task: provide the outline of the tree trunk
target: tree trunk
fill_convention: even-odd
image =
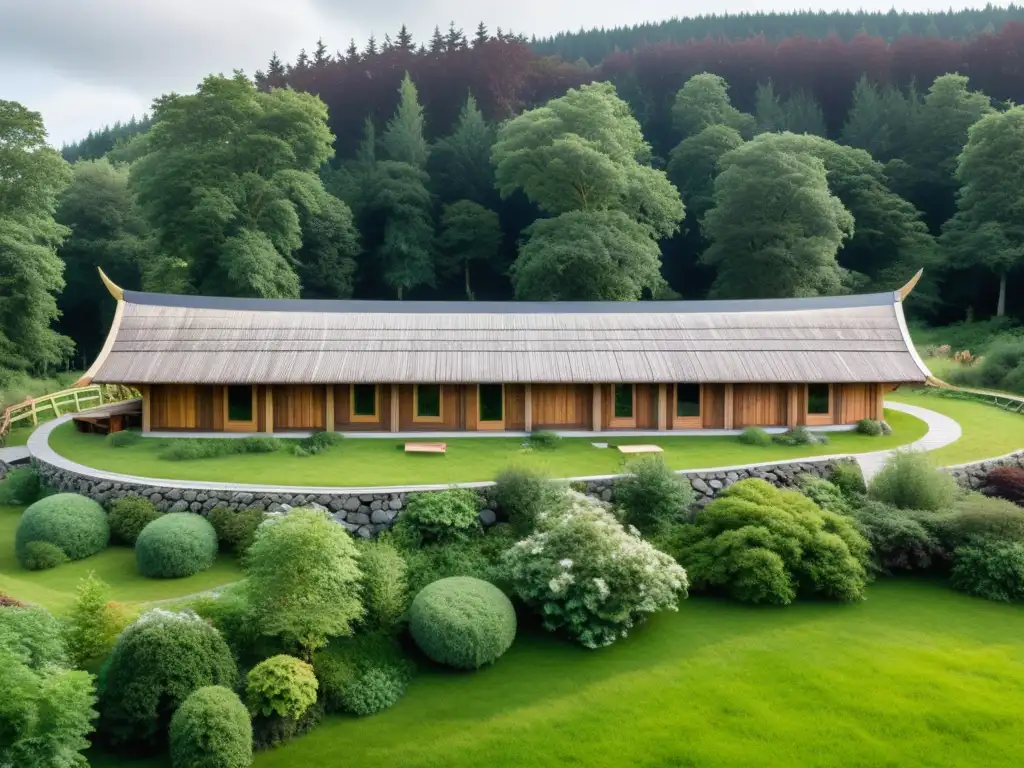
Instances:
[[[471,288],[470,281],[470,276],[469,261],[467,260],[464,265],[465,288],[467,299],[472,301],[474,298]]]
[[[1005,315],[1006,302],[1007,272],[1003,271],[1000,275],[1000,283],[997,307],[997,316],[1001,317]]]
[[[399,285],[398,285],[396,291],[397,289],[397,298],[400,302],[401,301],[403,297],[403,286]]]

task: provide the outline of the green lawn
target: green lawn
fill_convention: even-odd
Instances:
[[[809,602],[782,608],[760,608],[708,599],[689,598],[678,613],[661,615],[609,650],[589,651],[522,629],[514,647],[493,667],[470,675],[427,669],[415,679],[406,697],[391,710],[365,719],[331,717],[305,737],[256,757],[255,768],[401,766],[405,768],[535,768],[577,766],[585,768],[763,766],[903,766],[1008,768],[1020,765],[1024,726],[1024,608],[967,598],[933,582],[907,579],[878,582],[861,605],[839,605]],[[135,762],[95,756],[94,767],[160,766],[160,762]]]
[[[887,395],[887,399],[915,405],[942,413],[956,420],[962,426],[963,434],[959,440],[930,454],[940,465],[956,464],[1004,455],[1024,448],[1024,415],[1011,413],[983,403],[924,394],[914,390],[903,390]]]
[[[457,438],[448,440],[448,455],[408,455],[399,450],[405,441],[388,439],[348,439],[324,454],[301,459],[285,453],[239,455],[192,461],[169,461],[159,458],[158,452],[170,439],[147,438],[125,448],[111,448],[101,436],[77,433],[70,423],[57,428],[50,437],[50,446],[63,456],[95,468],[153,478],[292,485],[353,486],[488,481],[509,464],[537,466],[556,477],[598,475],[620,472],[624,456],[614,449],[594,449],[589,439],[564,439],[555,450],[525,450],[519,438]],[[675,469],[723,466],[837,453],[853,453],[889,448],[915,441],[927,431],[924,422],[898,412],[886,412],[895,434],[887,437],[869,437],[849,432],[829,434],[829,445],[756,447],[741,444],[736,437],[652,437],[612,438],[617,443],[656,443],[663,447],[665,460]]]
[[[133,549],[126,547],[112,547],[92,557],[66,564],[48,571],[34,572],[23,570],[16,561],[13,547],[14,535],[22,508],[0,507],[0,591],[24,601],[39,603],[56,612],[61,612],[71,604],[77,584],[89,571],[93,571],[111,586],[113,599],[121,602],[132,603],[179,597],[238,580],[242,575],[236,559],[221,556],[211,569],[187,578],[162,580],[148,579],[138,575]]]

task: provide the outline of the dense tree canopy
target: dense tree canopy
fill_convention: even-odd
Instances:
[[[46,134],[41,115],[28,110],[16,102],[0,100],[0,379],[10,370],[43,371],[69,358],[73,346],[70,340],[50,328],[59,315],[56,296],[64,287],[64,264],[56,254],[56,249],[70,232],[53,218],[59,195],[71,180],[70,168],[57,152],[46,145]]]

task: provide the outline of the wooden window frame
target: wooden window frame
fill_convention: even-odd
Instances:
[[[497,386],[501,386],[501,406],[502,416],[501,420],[495,421],[488,421],[483,419],[481,414],[482,402],[480,394],[480,388],[482,385],[478,383],[476,394],[476,406],[477,428],[481,430],[504,430],[505,426],[505,414],[506,408],[504,382]],[[495,386],[491,383],[484,386]]]
[[[636,397],[637,387],[635,383],[622,383],[610,384],[610,395],[609,412],[610,418],[608,427],[612,428],[623,427],[632,428],[636,426]],[[628,386],[631,388],[632,402],[632,409],[630,417],[617,417],[615,414],[615,388],[618,386]]]
[[[419,416],[419,392],[420,384],[414,384],[413,411],[412,417],[414,423],[442,423],[444,412],[444,384],[428,384],[422,386],[437,386],[439,394],[439,407],[437,416]]]
[[[672,391],[671,407],[673,428],[678,429],[698,429],[703,427],[704,384],[697,384],[698,390],[698,414],[695,416],[678,416],[678,388],[680,383],[687,384],[694,384],[694,382],[677,382],[673,384]]]
[[[349,395],[349,421],[352,423],[379,423],[381,411],[381,395],[380,386],[376,384],[367,384],[363,383],[359,384],[351,383]],[[356,386],[372,386],[374,389],[374,414],[370,415],[364,415],[356,414],[355,409],[355,390]]]
[[[258,401],[256,385],[233,384],[223,386],[223,415],[224,431],[229,432],[256,432],[258,423],[258,413],[257,409]],[[251,420],[245,421],[229,420],[229,391],[232,386],[237,387],[249,386],[252,400],[252,405],[251,410],[252,416]]]
[[[805,384],[804,391],[804,400],[805,422],[807,426],[823,426],[833,424],[835,419],[835,391],[833,383],[828,383],[828,410],[824,413],[810,413],[809,408],[810,403],[809,392],[810,384]]]

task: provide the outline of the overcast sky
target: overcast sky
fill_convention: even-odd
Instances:
[[[407,23],[417,42],[426,39],[436,24],[444,28],[451,19],[470,33],[482,17],[492,32],[497,27],[542,36],[566,29],[617,26],[715,11],[791,10],[813,5],[829,9],[852,7],[886,10],[894,3],[880,0],[854,3],[849,0],[729,0],[723,3],[712,0],[599,0],[585,3],[574,0],[517,0],[511,3],[490,0],[141,0],[0,0],[0,98],[16,100],[43,114],[53,145],[83,137],[90,129],[145,113],[154,97],[170,91],[191,92],[205,75],[241,68],[249,74],[264,66],[273,50],[288,62],[304,47],[311,51],[320,36],[333,51],[344,48],[352,36],[361,47],[372,31],[380,39]],[[949,7],[940,0],[896,0],[895,6],[912,10]],[[954,7],[974,6],[978,3],[954,3]]]

